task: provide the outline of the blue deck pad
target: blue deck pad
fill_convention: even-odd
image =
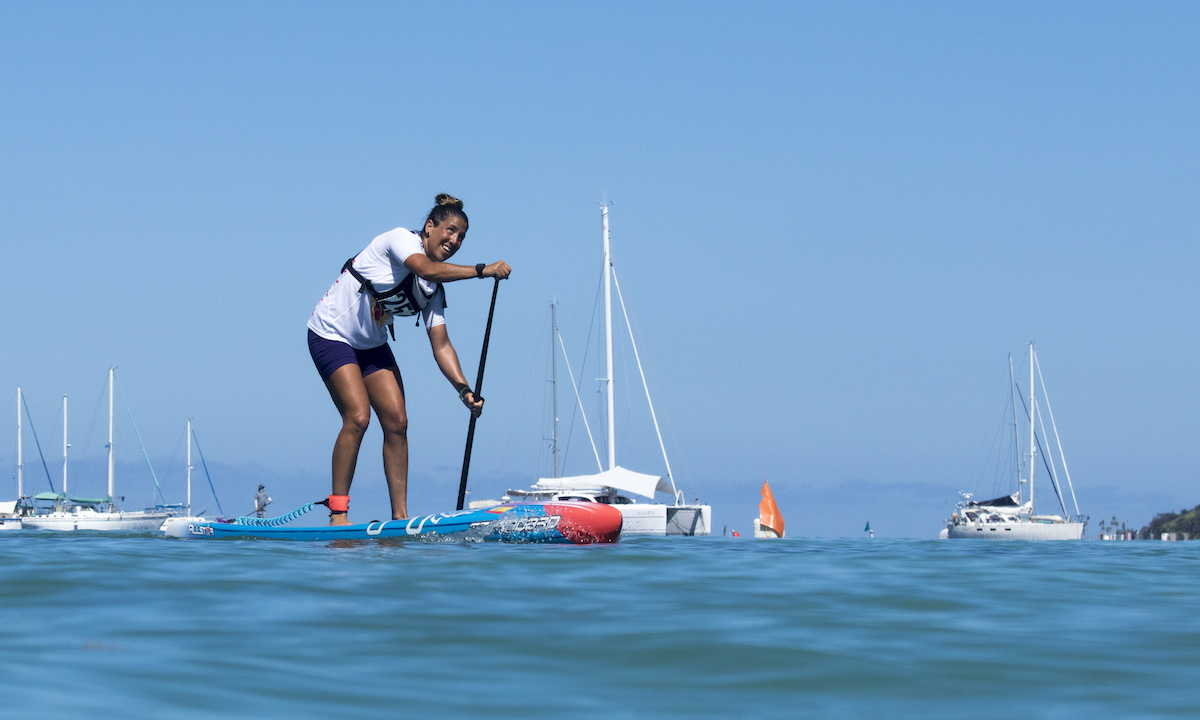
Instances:
[[[187,526],[186,537],[195,539],[250,538],[308,541],[355,540],[406,540],[472,542],[495,541],[517,543],[579,543],[578,537],[559,531],[562,524],[562,504],[548,506],[539,502],[435,514],[407,519],[341,526],[286,526],[270,527],[212,522],[191,523]]]

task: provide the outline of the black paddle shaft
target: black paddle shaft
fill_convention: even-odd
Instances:
[[[477,377],[473,395],[477,400],[481,399],[481,391],[493,317],[500,278],[496,278],[494,284],[481,353]],[[457,502],[456,510],[462,510],[464,506],[470,460],[477,417],[472,415],[469,424]]]

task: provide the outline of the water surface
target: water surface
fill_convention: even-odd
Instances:
[[[964,541],[648,538],[597,547],[361,542],[342,545],[261,541],[200,541],[126,535],[17,533],[0,535],[0,683],[7,717],[321,717],[403,716],[533,718],[752,717],[1076,717],[1083,716],[1194,717],[1200,674],[1194,658],[1200,639],[1196,583],[1200,543],[988,543]]]

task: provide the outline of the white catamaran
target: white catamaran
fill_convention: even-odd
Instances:
[[[684,495],[676,487],[662,439],[619,286],[614,276],[610,253],[608,208],[606,204],[601,210],[603,246],[606,368],[607,434],[607,470],[600,461],[599,454],[595,452],[599,473],[579,476],[542,478],[529,490],[508,490],[508,496],[553,500],[608,503],[617,507],[623,515],[622,534],[673,535],[709,535],[711,526],[711,509],[709,505],[685,502]],[[615,442],[611,287],[615,285],[629,331],[631,345],[642,379],[651,416],[663,455],[666,477],[639,473],[618,466],[616,462]],[[673,495],[671,504],[653,502],[656,492]],[[648,499],[640,501],[630,495]]]
[[[1017,386],[1010,356],[1010,381],[1013,410],[1013,430],[1016,442],[1017,489],[1014,494],[976,502],[969,493],[962,493],[963,498],[940,535],[943,539],[1031,540],[1077,540],[1082,538],[1087,520],[1080,512],[1034,348],[1030,342],[1030,369],[1028,402],[1024,413],[1029,427],[1027,448],[1022,450],[1017,408],[1018,400],[1024,401]],[[1040,454],[1062,514],[1035,514],[1034,505],[1035,464]],[[1069,514],[1061,480],[1065,481],[1075,511],[1074,515]],[[1035,368],[1037,380],[1041,380],[1042,395],[1039,399],[1035,393]],[[1045,421],[1048,416],[1054,444],[1050,444]],[[1046,408],[1043,413],[1038,402],[1044,400]]]
[[[39,494],[35,499],[55,501],[53,512],[22,517],[22,524],[25,529],[62,531],[93,530],[137,532],[157,530],[167,518],[176,513],[170,510],[153,509],[134,511],[121,511],[114,502],[113,392],[114,370],[109,368],[109,410],[107,480],[107,496],[102,498],[71,497],[67,490],[67,451],[70,446],[67,440],[67,403],[64,395],[63,462],[62,492],[57,494]]]
[[[179,537],[186,537],[188,524],[209,522],[210,520],[202,516],[192,516],[192,445],[195,437],[192,428],[191,419],[187,419],[186,440],[187,445],[186,458],[186,503],[183,508],[183,513],[166,518],[158,529],[168,536]],[[207,473],[206,463],[205,472]]]

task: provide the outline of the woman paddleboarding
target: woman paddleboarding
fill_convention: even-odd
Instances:
[[[444,283],[473,278],[508,278],[512,270],[505,261],[469,266],[446,263],[460,248],[469,225],[461,200],[439,193],[419,233],[399,227],[376,237],[363,251],[346,262],[338,278],[317,305],[308,322],[308,345],[314,362],[343,420],[332,455],[332,493],[328,499],[331,526],[347,524],[349,493],[362,440],[373,407],[384,434],[383,461],[393,519],[406,519],[408,460],[407,419],[403,381],[387,339],[395,317],[421,316],[438,366],[473,416],[479,416],[484,402],[475,396],[464,376],[446,328]]]

